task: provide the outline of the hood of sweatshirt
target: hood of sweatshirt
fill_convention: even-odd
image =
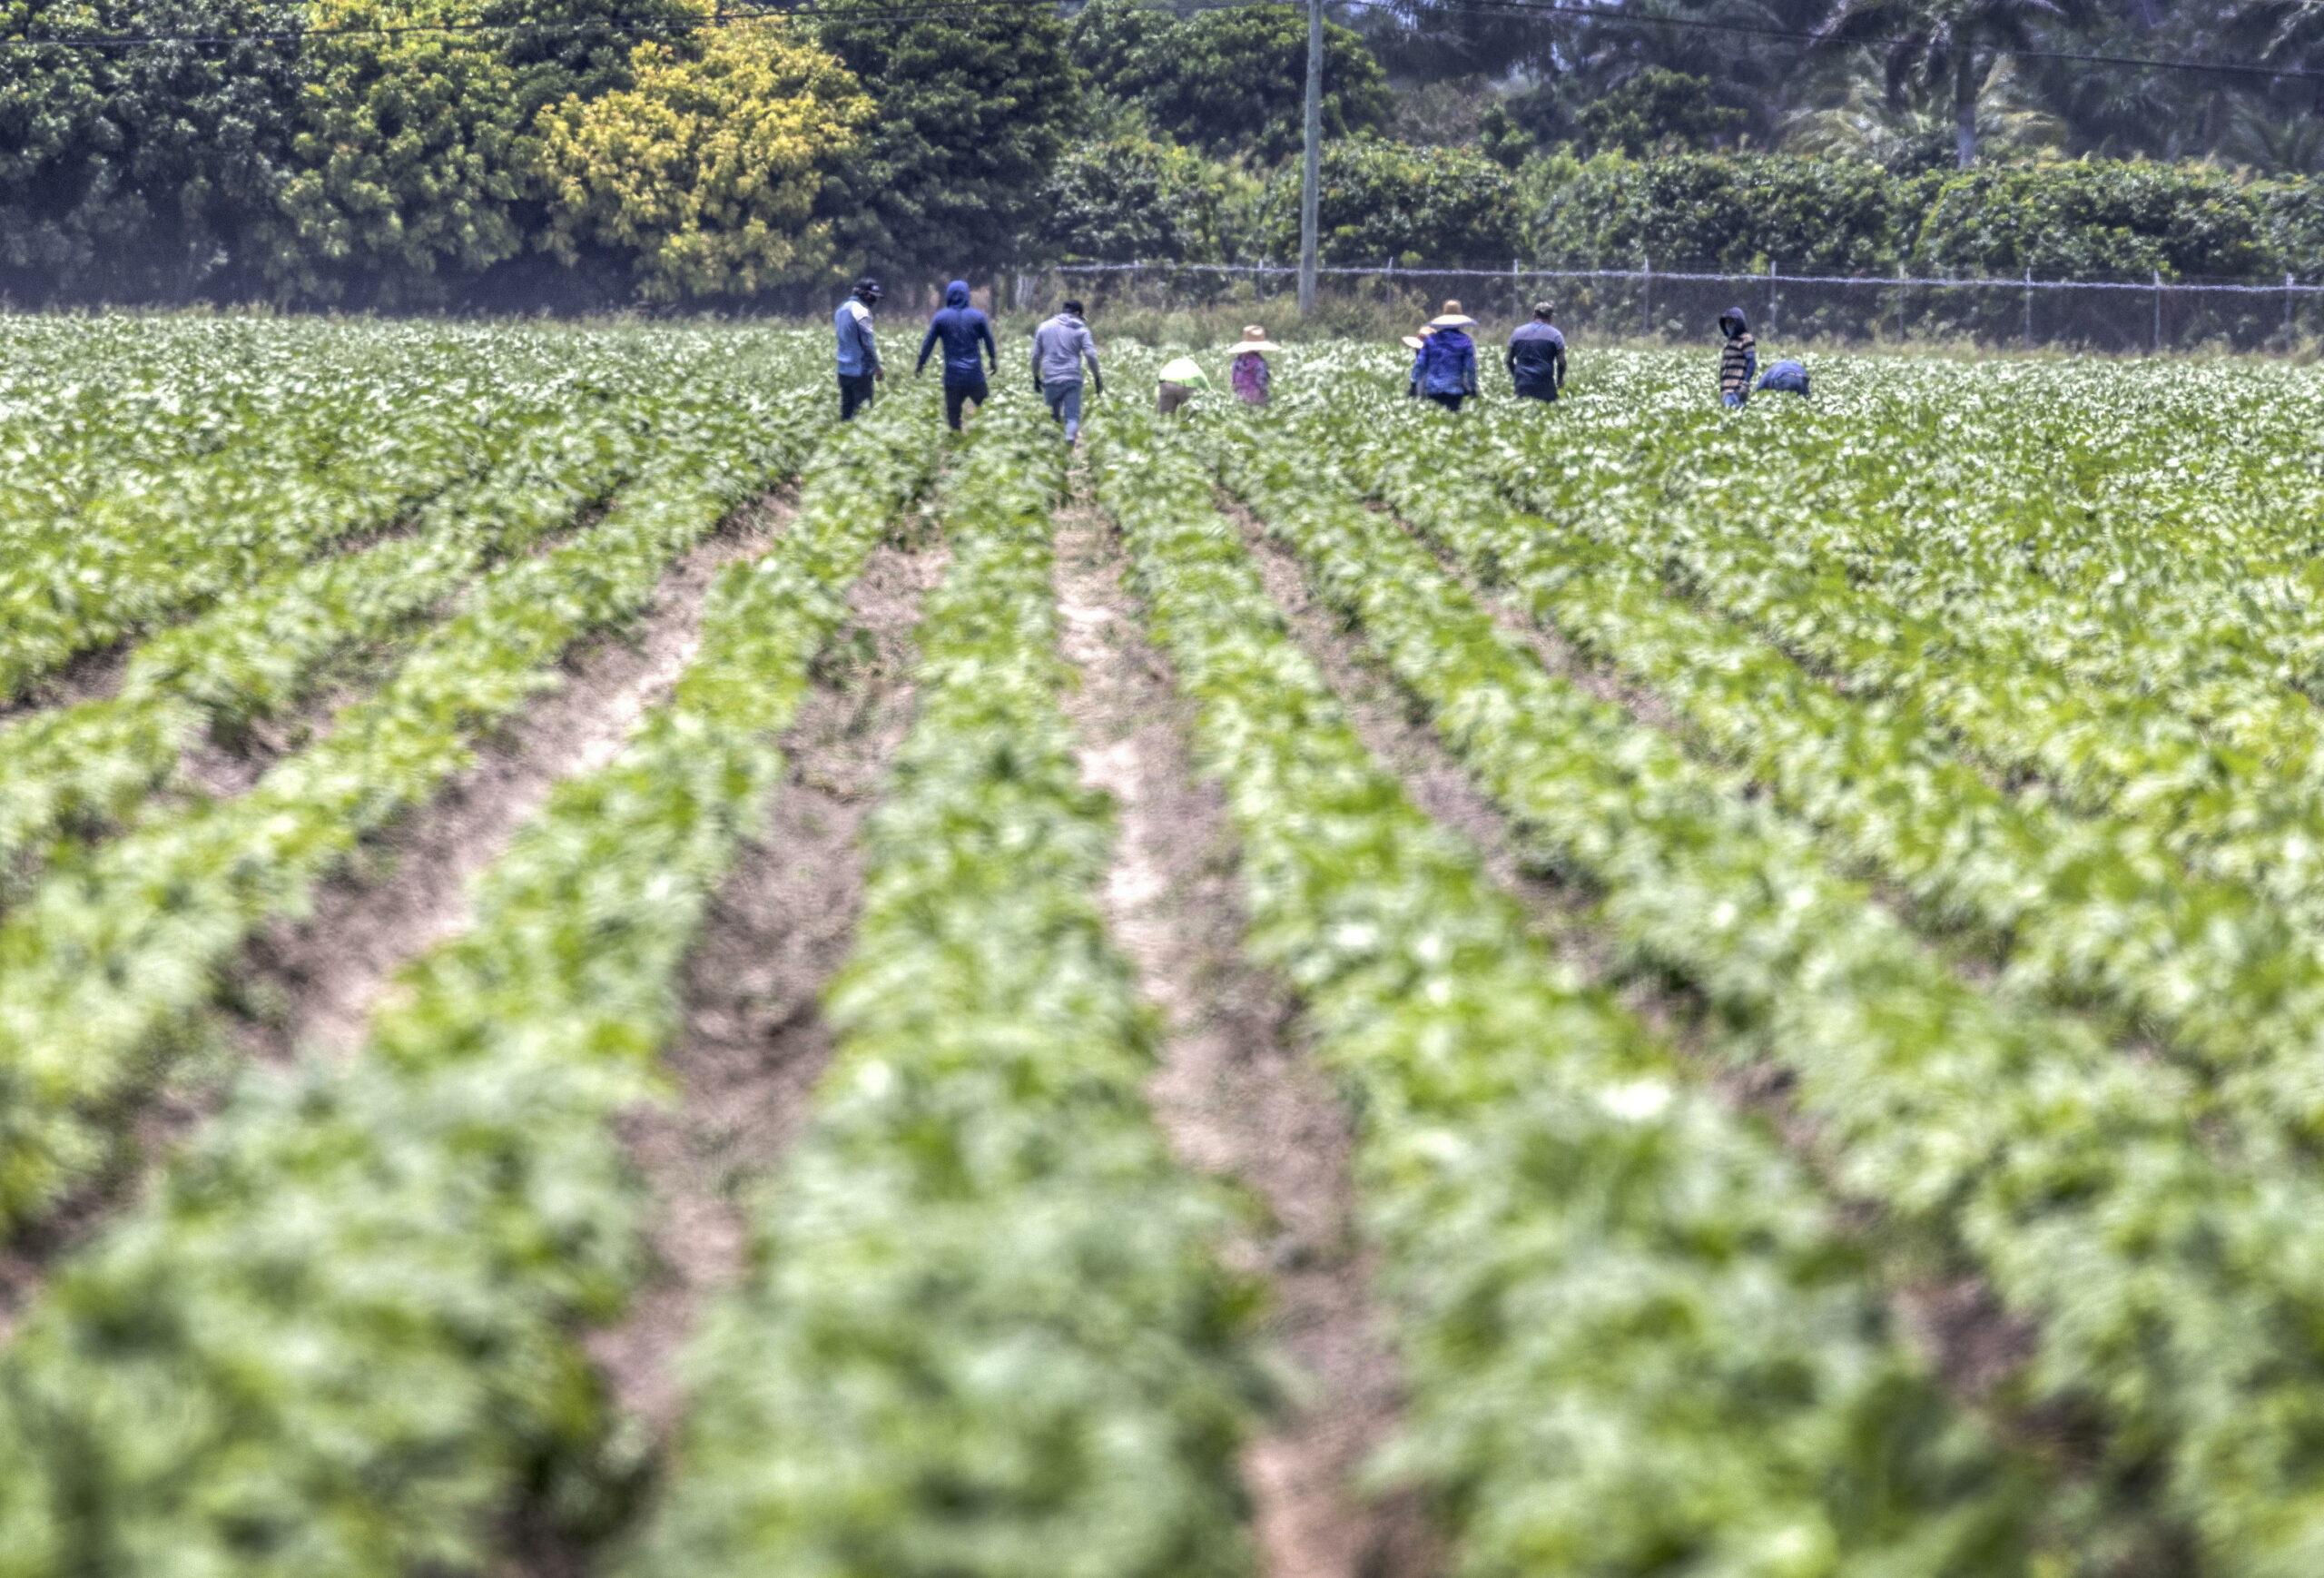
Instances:
[[[1719,317],[1719,327],[1730,340],[1748,330],[1748,320],[1741,307],[1731,307]]]
[[[947,285],[944,301],[947,307],[958,309],[968,307],[970,300],[970,289],[965,281],[955,281]]]

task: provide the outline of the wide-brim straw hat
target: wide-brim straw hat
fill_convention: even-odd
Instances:
[[[1425,340],[1422,335],[1413,334],[1402,337],[1401,343],[1406,348],[1416,351],[1424,348]]]
[[[1458,303],[1447,303],[1447,311],[1430,321],[1428,327],[1432,329],[1463,329],[1476,325],[1476,320],[1457,311]]]
[[[1241,339],[1234,348],[1237,354],[1247,352],[1279,352],[1284,348],[1267,339],[1263,328],[1255,325],[1245,327]]]

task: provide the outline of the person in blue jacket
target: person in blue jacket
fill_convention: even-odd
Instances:
[[[1427,326],[1432,330],[1420,352],[1415,381],[1421,396],[1450,410],[1458,411],[1465,399],[1479,393],[1474,341],[1466,330],[1474,326],[1474,320],[1462,313],[1459,301],[1447,301],[1441,313]]]
[[[884,378],[872,328],[872,309],[884,294],[879,281],[868,275],[858,281],[851,294],[834,312],[838,380],[841,397],[841,420],[850,420],[874,399],[877,382]]]
[[[1805,397],[1810,394],[1808,373],[1803,364],[1797,360],[1786,359],[1773,363],[1760,379],[1758,387],[1761,392],[1788,392]]]
[[[965,281],[953,281],[946,288],[945,305],[931,319],[920,350],[915,377],[923,373],[932,350],[940,340],[944,351],[942,373],[947,423],[953,431],[961,430],[964,404],[972,402],[980,408],[990,396],[987,370],[998,371],[997,348],[986,315],[970,305],[970,289]]]

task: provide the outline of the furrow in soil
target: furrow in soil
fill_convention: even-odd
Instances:
[[[1349,1117],[1324,1074],[1301,1053],[1285,993],[1240,952],[1245,922],[1223,795],[1193,770],[1187,705],[1160,655],[1143,640],[1121,581],[1122,554],[1102,514],[1079,506],[1060,513],[1057,566],[1061,644],[1082,680],[1069,705],[1085,778],[1118,804],[1118,843],[1103,900],[1110,927],[1166,1023],[1161,1061],[1148,1093],[1173,1148],[1190,1167],[1232,1179],[1258,1196],[1269,1218],[1263,1240],[1240,1247],[1274,1288],[1273,1336],[1299,1372],[1291,1409],[1250,1447],[1244,1465],[1265,1570],[1273,1578],[1400,1578],[1429,1570],[1424,1527],[1405,1501],[1367,1502],[1354,1488],[1365,1460],[1384,1440],[1398,1413],[1397,1371],[1368,1293],[1373,1267],[1362,1248],[1351,1183]]]
[[[816,681],[783,743],[788,766],[763,830],[721,889],[685,971],[682,1031],[663,1061],[677,1100],[626,1116],[623,1139],[654,1193],[655,1277],[622,1323],[593,1335],[590,1347],[622,1407],[660,1441],[675,1424],[681,1400],[674,1360],[704,1302],[741,1274],[746,1235],[741,1198],[746,1186],[772,1170],[805,1119],[810,1093],[829,1062],[833,1038],[819,1010],[823,986],[852,949],[864,879],[858,836],[911,719],[915,627],[921,600],[941,577],[946,554],[933,547],[877,549],[851,594],[852,618],[816,668]]]

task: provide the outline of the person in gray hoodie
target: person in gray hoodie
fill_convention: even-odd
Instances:
[[[1066,442],[1078,443],[1082,410],[1083,365],[1086,360],[1091,396],[1102,396],[1103,383],[1094,340],[1082,316],[1082,303],[1068,300],[1059,313],[1039,325],[1033,337],[1031,365],[1036,391],[1045,399],[1055,419],[1063,424]]]

